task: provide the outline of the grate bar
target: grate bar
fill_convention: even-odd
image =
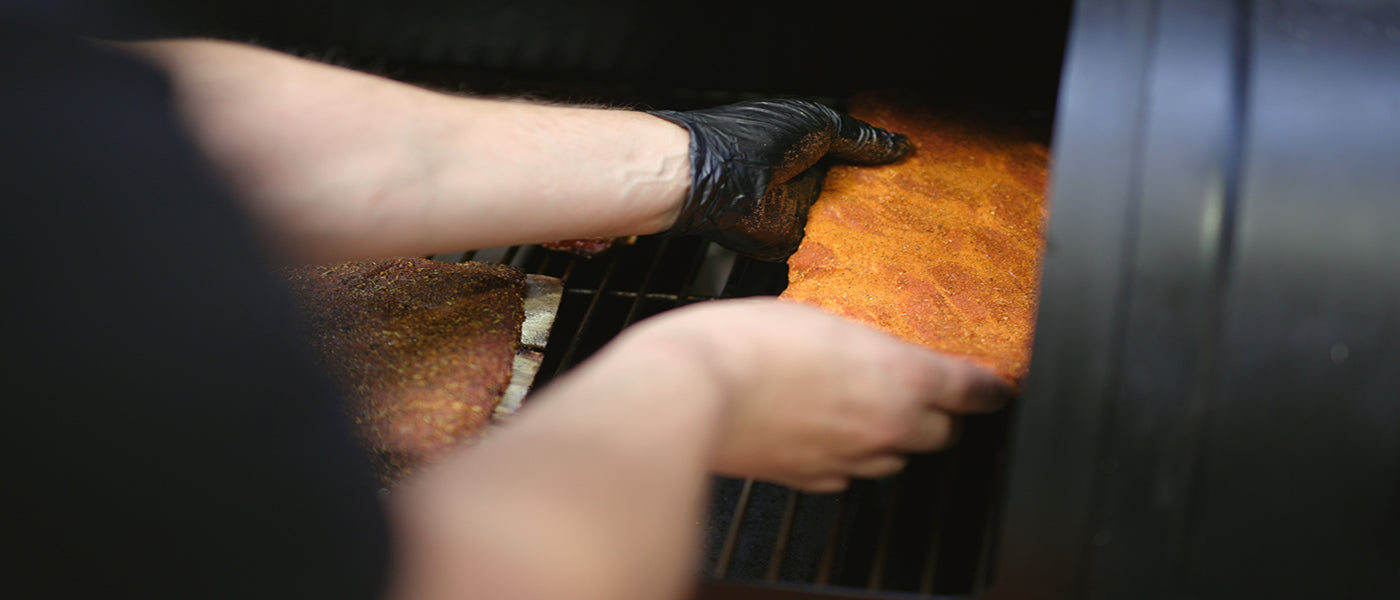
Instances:
[[[705,294],[695,295],[694,290],[701,277],[702,272],[710,258],[711,243],[707,241],[702,241],[692,262],[686,271],[687,275],[675,301],[677,306],[683,303],[691,303],[702,300],[715,299],[713,295]],[[726,278],[729,273],[725,273]]]
[[[982,592],[991,582],[993,565],[996,548],[996,537],[998,532],[995,523],[997,516],[996,512],[988,511],[982,527],[982,539],[978,555],[978,562],[974,579],[974,592]]]
[[[599,285],[597,292],[592,298],[578,327],[574,329],[574,334],[555,371],[556,376],[572,364],[584,337],[583,333],[588,329],[601,299],[616,268],[617,261],[610,261]],[[575,259],[567,268],[571,270],[576,261]]]
[[[888,502],[881,516],[881,528],[877,539],[875,556],[873,560],[866,586],[868,590],[878,590],[882,584],[893,536],[893,529],[900,504],[903,479],[897,477],[882,483],[888,486],[887,493]]]
[[[733,271],[738,255],[717,244],[706,241],[701,249],[701,254],[697,258],[698,265],[694,271],[694,275],[686,289],[692,291],[697,289],[702,290],[698,295],[705,296],[720,296]]]
[[[745,278],[751,264],[749,260],[738,258],[735,262],[726,281],[724,288],[721,293],[721,297],[733,297],[737,295],[740,284]]]
[[[795,491],[788,488],[785,505],[773,549],[765,576],[765,580],[771,582],[777,581],[786,552],[789,538],[791,534],[799,494]]]
[[[841,534],[852,512],[849,508],[852,498],[851,488],[847,488],[837,500],[838,512],[825,544],[819,568],[814,583],[818,585],[829,585],[834,567],[835,557]]]
[[[560,280],[567,282],[571,276],[575,268],[579,261],[579,258],[575,256],[569,256],[568,261],[563,272],[559,277]]]
[[[512,264],[521,247],[522,246],[510,246],[499,261],[501,264],[508,265]]]
[[[736,501],[734,510],[720,551],[717,557],[713,576],[724,579],[733,560],[737,545],[737,541],[750,500],[754,483],[754,479],[745,479],[740,494]]]
[[[642,300],[649,300],[668,301],[674,303],[702,301],[716,299],[712,296],[682,294],[677,294],[653,292],[644,294],[636,292],[621,290],[609,290],[602,293],[609,297]],[[594,289],[582,288],[567,288],[563,293],[574,295],[589,295],[601,293]]]
[[[1005,450],[1012,409],[1008,409],[1003,415],[999,416],[997,446],[1002,449],[995,453],[992,462],[992,472],[998,474],[990,480],[988,489],[989,507],[985,514],[983,526],[983,543],[974,580],[975,591],[979,593],[989,587],[996,574],[995,558],[999,552],[1000,536],[999,522],[1005,508],[1002,501],[1009,464],[1009,453]]]
[[[623,321],[623,326],[629,325],[635,322],[643,302],[648,296],[656,274],[662,262],[672,238],[662,238],[652,257],[638,290],[632,293],[633,301]]]
[[[547,252],[548,251],[542,253],[542,257],[539,264],[533,270],[533,274],[542,275],[546,272],[549,265],[555,253]]]
[[[920,579],[919,594],[932,594],[937,577],[937,571],[943,544],[944,525],[948,517],[948,511],[954,486],[951,485],[958,469],[958,451],[956,447],[946,452],[939,479],[940,485],[934,510],[936,514],[929,537],[928,549]]]
[[[505,264],[502,258],[509,252],[511,247],[492,247],[490,248],[484,248],[473,251],[471,260],[481,262]]]

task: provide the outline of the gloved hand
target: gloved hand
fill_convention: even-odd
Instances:
[[[825,171],[815,165],[826,155],[862,164],[876,164],[896,161],[913,149],[907,137],[880,129],[819,104],[800,100],[759,100],[688,112],[654,111],[649,113],[685,127],[691,133],[690,150],[692,185],[676,223],[666,234],[701,234],[731,250],[763,260],[782,261],[795,252],[803,236],[808,211],[819,194]]]

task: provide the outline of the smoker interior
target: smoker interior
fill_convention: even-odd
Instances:
[[[1392,239],[1400,221],[1400,8],[1395,2],[1344,0],[1078,0],[1071,29],[1069,3],[1028,1],[807,3],[731,0],[679,5],[631,0],[447,0],[188,3],[146,0],[201,13],[223,30],[174,18],[159,31],[211,33],[266,43],[450,89],[678,110],[768,95],[799,95],[836,103],[855,91],[898,87],[918,91],[940,105],[990,108],[1055,129],[1054,197],[1033,363],[1024,398],[1011,413],[970,421],[956,450],[917,459],[896,479],[859,483],[841,496],[808,496],[761,483],[716,481],[701,597],[767,600],[834,597],[979,596],[991,599],[1400,597],[1400,343],[1400,256]],[[590,262],[528,246],[473,254],[564,278],[568,289],[540,382],[579,362],[627,324],[656,312],[711,298],[774,293],[783,287],[783,268],[729,256],[693,238],[645,239]]]
[[[705,529],[700,598],[771,597],[778,593],[800,593],[813,599],[861,592],[874,596],[974,596],[986,589],[994,571],[1000,489],[1006,465],[1006,438],[1012,410],[963,420],[958,445],[940,453],[913,457],[903,474],[885,480],[858,480],[844,493],[815,495],[760,481],[714,478]],[[459,259],[504,261],[528,272],[563,278],[566,292],[536,385],[542,385],[586,358],[631,323],[666,310],[718,298],[775,295],[786,287],[786,266],[739,257],[701,239],[642,237],[632,246],[617,247],[591,260],[531,245],[463,254]],[[729,89],[697,89],[556,78],[493,70],[473,71],[470,90],[576,102],[683,108],[702,107],[770,94]],[[404,63],[396,67],[404,79],[436,86],[460,84],[461,71],[451,66]],[[1049,135],[1051,106],[1011,105],[982,109]],[[827,92],[800,95],[840,107],[844,89]],[[962,108],[967,98],[949,100]]]
[[[984,590],[991,579],[995,553],[997,509],[1005,463],[1006,437],[1011,410],[996,415],[969,417],[961,423],[959,444],[947,451],[913,457],[903,474],[884,480],[858,480],[841,494],[812,495],[764,482],[715,477],[704,532],[701,598],[757,593],[760,599],[782,588],[797,589],[816,598],[852,592],[922,596],[972,596]],[[524,271],[562,278],[566,290],[536,385],[540,386],[582,361],[632,323],[667,310],[711,299],[776,295],[786,287],[787,265],[746,259],[697,237],[643,237],[633,245],[617,246],[597,258],[583,258],[537,246],[521,246],[439,256],[440,260],[502,261]],[[470,91],[566,101],[615,105],[695,108],[768,95],[724,89],[707,90],[572,79],[487,69],[470,71]],[[433,87],[462,86],[461,68],[432,64],[401,64],[395,67],[397,77]],[[1010,106],[980,110],[1048,136],[1050,106]],[[841,96],[834,94],[803,94],[807,98],[841,107]]]
[[[709,525],[702,597],[760,600],[951,595],[1013,600],[1160,597],[1214,598],[1400,597],[1400,337],[1400,257],[1392,238],[1400,223],[1400,6],[1393,2],[1240,0],[1230,2],[1079,0],[1063,54],[1066,13],[1037,12],[1031,3],[984,3],[970,10],[923,2],[891,28],[895,42],[873,45],[869,18],[852,18],[857,42],[805,62],[773,43],[730,55],[696,54],[722,67],[630,78],[586,64],[563,72],[574,83],[620,84],[630,92],[661,91],[639,104],[694,106],[780,91],[837,100],[858,89],[910,87],[938,103],[1000,107],[1008,117],[1055,122],[1053,204],[1031,375],[1015,412],[970,423],[958,450],[917,459],[899,478],[860,483],[841,496],[813,497],[762,484],[718,481]],[[739,261],[719,295],[770,293],[781,286],[781,271]],[[829,18],[809,30],[829,46],[847,30]],[[491,71],[506,91],[521,80],[508,69]],[[890,16],[907,10],[877,2],[861,8]]]
[[[1070,3],[997,0],[972,4],[875,0],[856,6],[844,3],[717,0],[688,6],[628,0],[564,1],[429,0],[316,2],[216,1],[193,7],[186,3],[144,0],[169,18],[148,27],[144,35],[194,34],[243,39],[448,91],[643,108],[689,109],[761,97],[798,96],[840,107],[842,99],[857,91],[898,88],[921,93],[935,105],[993,113],[1045,132],[1047,142]],[[1009,412],[967,419],[954,449],[913,458],[902,475],[879,481],[857,481],[844,494],[810,495],[767,483],[718,478],[714,481],[703,554],[701,597],[772,597],[786,589],[819,597],[858,592],[878,595],[969,596],[986,589],[994,564],[998,499],[1005,459]],[[786,266],[741,258],[696,237],[645,237],[590,260],[532,245],[441,255],[436,259],[500,262],[564,280],[565,292],[536,385],[537,389],[595,352],[629,324],[666,310],[711,299],[776,294],[786,286]]]
[[[986,24],[988,9],[913,9],[915,20],[898,22],[894,31],[875,32],[876,10],[845,35],[856,49],[816,50],[818,56],[772,57],[780,44],[813,52],[815,39],[841,39],[837,18],[809,16],[809,28],[797,24],[762,37],[752,56],[721,56],[618,33],[614,24],[602,28],[624,39],[610,42],[572,38],[544,36],[532,52],[498,36],[472,47],[430,41],[407,45],[390,35],[361,41],[380,62],[373,65],[402,79],[434,87],[574,102],[685,109],[774,95],[797,95],[839,106],[843,97],[857,90],[896,87],[922,92],[935,105],[978,108],[1048,134],[1063,34],[1052,27],[1066,17],[1064,6],[1050,3],[1022,15],[1039,29],[1016,52],[980,57],[996,46],[965,30],[968,17]],[[945,452],[915,457],[902,475],[879,481],[858,481],[842,494],[813,495],[762,482],[715,478],[705,529],[701,597],[770,596],[782,588],[822,597],[858,592],[877,595],[968,596],[984,591],[993,573],[998,502],[1006,458],[1009,412],[965,420],[959,445]],[[629,324],[666,310],[709,299],[777,294],[786,286],[786,266],[740,258],[699,238],[642,238],[633,246],[616,247],[602,257],[586,259],[533,246],[488,250],[440,259],[503,261],[525,271],[563,278],[566,291],[536,386],[543,384],[589,356]],[[933,34],[944,30],[945,43],[933,44],[909,23],[935,23]],[[550,68],[563,56],[594,57],[563,68]],[[681,37],[697,37],[700,25],[668,29]],[[654,58],[659,64],[636,63],[638,45]],[[444,36],[454,25],[435,24],[426,36]],[[1012,25],[987,34],[1015,35],[1027,27]],[[657,14],[639,9],[637,20],[656,23]],[[618,43],[624,56],[597,59]],[[773,13],[780,3],[758,4],[759,13]],[[872,42],[885,39],[888,53],[872,51]],[[513,19],[508,11],[494,14],[498,21]],[[361,58],[343,54],[336,57],[354,64]],[[1010,61],[1019,52],[1032,57]]]
[[[911,594],[966,595],[981,590],[990,574],[996,487],[1000,482],[1007,414],[967,420],[959,446],[945,452],[915,458],[903,474],[881,481],[859,481],[842,494],[812,495],[761,482],[715,478],[705,534],[704,574],[709,580],[736,583],[805,586],[813,590],[846,588]],[[501,262],[525,271],[564,279],[565,292],[536,385],[541,386],[586,358],[632,322],[681,306],[713,299],[776,294],[786,285],[786,266],[746,259],[696,237],[643,237],[633,245],[616,247],[600,258],[585,258],[536,246],[521,246],[435,256],[437,260]]]

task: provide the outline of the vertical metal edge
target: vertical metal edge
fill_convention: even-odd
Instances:
[[[1152,58],[1145,87],[1138,163],[1136,239],[1127,278],[1133,295],[1124,298],[1120,359],[1100,453],[1113,475],[1102,477],[1095,494],[1090,555],[1094,568],[1087,583],[1097,597],[1141,596],[1149,589],[1168,596],[1174,587],[1173,569],[1194,483],[1195,450],[1217,360],[1222,285],[1233,228],[1238,130],[1241,116],[1242,2],[1192,1],[1161,3],[1155,13]]]
[[[1051,207],[1032,366],[1011,433],[1011,459],[997,573],[985,597],[1023,600],[1079,598],[1086,595],[1092,513],[1102,468],[1100,450],[1121,336],[1123,296],[1128,292],[1124,275],[1130,260],[1142,103],[1151,53],[1155,2],[1124,0],[1079,0],[1075,6],[1058,101],[1054,135]]]
[[[1174,476],[1180,489],[1182,508],[1171,515],[1165,548],[1166,556],[1164,578],[1171,582],[1180,582],[1185,568],[1187,540],[1192,519],[1197,479],[1202,459],[1201,446],[1208,419],[1208,408],[1221,392],[1220,382],[1222,375],[1219,361],[1225,326],[1225,314],[1238,222],[1242,189],[1240,180],[1245,151],[1244,145],[1247,114],[1251,92],[1249,72],[1252,53],[1252,24],[1254,12],[1250,0],[1234,0],[1230,26],[1233,37],[1229,67],[1233,80],[1229,90],[1228,121],[1222,160],[1221,200],[1219,208],[1216,256],[1210,274],[1209,314],[1201,329],[1197,383],[1186,409],[1186,424],[1174,447],[1176,462]]]

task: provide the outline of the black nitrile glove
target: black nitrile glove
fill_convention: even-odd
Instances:
[[[677,220],[667,234],[702,234],[730,250],[762,260],[782,261],[795,252],[803,236],[808,211],[820,192],[824,171],[814,166],[826,155],[862,164],[889,163],[906,155],[913,147],[906,136],[885,131],[816,103],[798,100],[759,100],[688,112],[654,111],[649,113],[685,127],[690,133],[691,189]]]

